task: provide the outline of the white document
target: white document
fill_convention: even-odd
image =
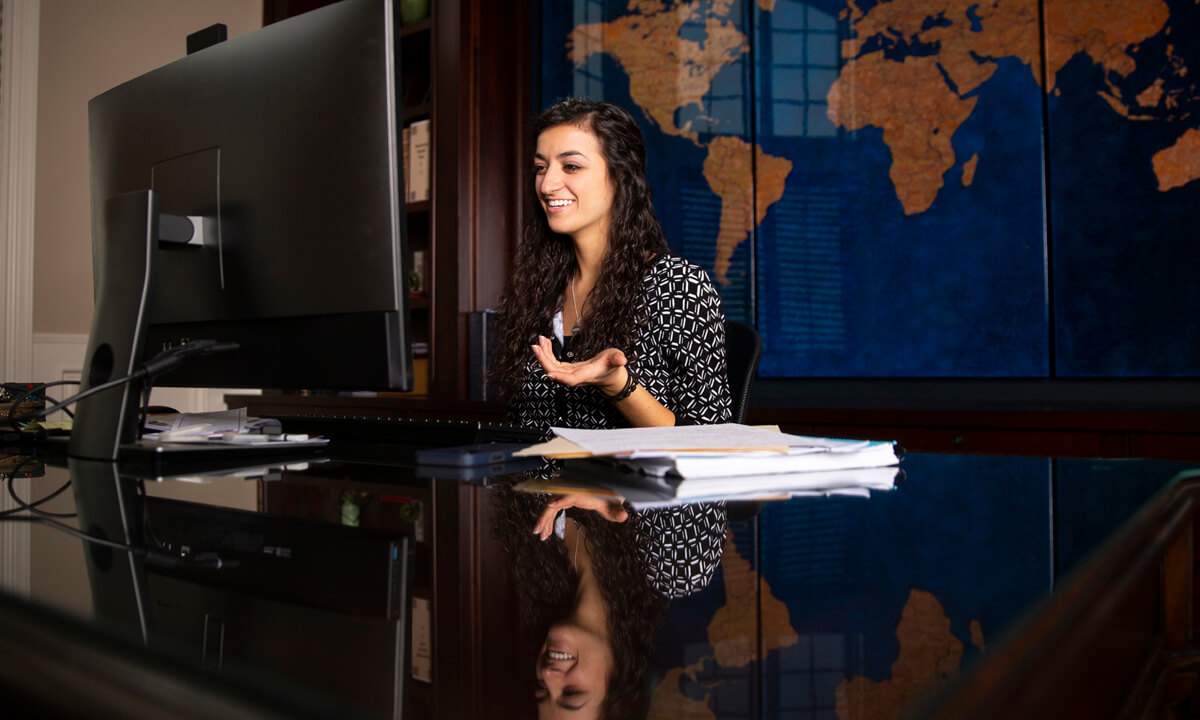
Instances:
[[[787,434],[774,430],[733,423],[714,425],[586,430],[563,428],[551,428],[556,435],[573,442],[592,455],[627,455],[631,457],[648,457],[692,453],[726,454],[755,451],[781,454],[793,454],[811,452],[851,452],[867,447],[870,443],[865,441],[818,438]]]
[[[247,415],[245,407],[237,409],[204,413],[179,413],[150,416],[146,424],[147,429],[157,430],[162,434],[156,438],[164,441],[175,440],[190,436],[199,437],[223,434],[229,432],[241,432],[246,429]]]

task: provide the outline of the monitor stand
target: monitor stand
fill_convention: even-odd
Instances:
[[[110,198],[105,203],[93,248],[94,258],[95,304],[81,384],[82,391],[134,374],[143,357],[155,268],[158,230],[158,197],[153,191],[141,190]],[[113,461],[118,459],[121,445],[136,441],[139,400],[145,386],[144,380],[131,380],[78,401],[68,449],[71,457]]]

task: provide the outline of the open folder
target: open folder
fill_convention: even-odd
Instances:
[[[695,478],[740,476],[885,467],[899,464],[900,460],[894,442],[817,438],[783,433],[776,429],[728,423],[719,425],[593,430],[554,428],[555,439],[518,452],[525,455],[540,455],[555,459],[604,458],[624,469],[655,477]]]

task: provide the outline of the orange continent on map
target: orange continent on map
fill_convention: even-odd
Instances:
[[[697,134],[687,125],[679,127],[676,121],[676,112],[693,104],[703,109],[705,98],[710,94],[714,77],[748,51],[747,39],[728,18],[729,7],[715,8],[712,14],[705,15],[699,1],[666,7],[660,4],[640,3],[636,8],[647,12],[623,16],[610,22],[581,25],[571,31],[567,43],[568,54],[575,65],[581,65],[594,53],[608,54],[620,65],[629,78],[631,98],[664,133],[697,141]],[[682,27],[698,18],[704,18],[706,33],[704,42],[681,38]]]
[[[721,212],[716,242],[717,250],[714,271],[717,281],[723,284],[728,283],[727,275],[735,249],[764,218],[771,205],[779,201],[784,193],[786,179],[793,166],[791,160],[766,154],[760,147],[733,136],[718,136],[709,143],[702,171],[711,189],[721,200]]]
[[[900,648],[898,655],[891,667],[891,678],[876,682],[867,677],[856,676],[841,682],[835,692],[838,717],[866,720],[880,720],[901,717],[918,701],[959,669],[963,653],[963,643],[950,632],[950,622],[942,606],[931,593],[913,589],[903,609],[896,633]]]
[[[1190,128],[1172,146],[1156,153],[1152,160],[1154,171],[1158,179],[1158,190],[1165,191],[1185,185],[1200,178],[1200,130]]]

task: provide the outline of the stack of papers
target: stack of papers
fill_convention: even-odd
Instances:
[[[322,438],[312,438],[306,435],[286,435],[281,433],[279,420],[248,416],[245,407],[231,410],[202,413],[173,413],[150,415],[144,425],[146,431],[141,438],[143,444],[234,445],[289,443],[294,446],[325,445],[329,440]]]
[[[557,438],[518,453],[564,459],[564,481],[576,481],[606,488],[634,504],[664,501],[694,501],[719,498],[734,499],[794,496],[798,494],[862,494],[894,487],[900,462],[894,442],[819,438],[782,433],[778,429],[732,424],[710,426],[592,430],[553,428]]]

